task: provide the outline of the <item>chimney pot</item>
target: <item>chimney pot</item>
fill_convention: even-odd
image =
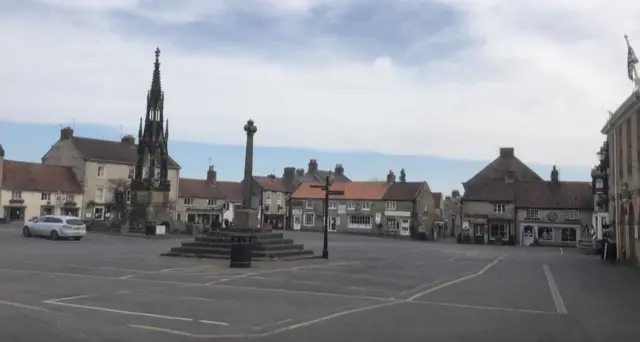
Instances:
[[[74,129],[68,126],[61,129],[61,133],[60,140],[67,140],[72,138],[74,134]]]
[[[508,158],[513,157],[515,156],[513,147],[502,147],[504,148],[500,148],[500,157]]]
[[[310,159],[308,166],[308,171],[311,172],[316,172],[318,169],[318,164],[316,159]]]
[[[391,170],[389,170],[389,172],[387,176],[387,182],[388,184],[392,184],[395,183],[396,179],[396,177],[393,171]]]
[[[121,138],[121,142],[129,146],[134,146],[135,144],[135,137],[132,135],[126,135]]]

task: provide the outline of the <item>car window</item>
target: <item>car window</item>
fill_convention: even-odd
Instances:
[[[47,216],[45,217],[40,218],[39,222],[43,222],[48,223],[54,222],[50,220],[52,220],[52,217]]]
[[[67,219],[66,222],[67,224],[72,225],[82,225],[85,223],[82,220],[78,219]]]
[[[51,221],[49,222],[56,223],[63,223],[63,220],[59,218],[52,218],[50,219]]]

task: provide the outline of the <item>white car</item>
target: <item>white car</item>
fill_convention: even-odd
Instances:
[[[63,238],[70,238],[74,240],[79,240],[86,236],[86,226],[82,220],[76,217],[68,216],[46,215],[26,223],[23,228],[23,237],[40,236],[48,237],[53,240],[57,240]]]

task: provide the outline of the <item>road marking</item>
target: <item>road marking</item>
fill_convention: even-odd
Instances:
[[[211,287],[231,288],[232,289],[247,290],[258,291],[271,292],[291,294],[298,294],[309,295],[324,296],[333,297],[352,298],[367,299],[387,301],[392,299],[382,297],[368,296],[355,295],[334,293],[324,292],[316,292],[300,290],[294,290],[274,288],[263,288],[247,286],[241,286],[229,285],[215,284]]]
[[[211,336],[192,334],[187,332],[169,329],[149,326],[143,325],[135,325],[131,324],[133,325],[128,325],[129,327],[134,328],[140,329],[160,332],[167,333],[175,335],[190,337],[195,338],[202,338],[209,337]]]
[[[7,301],[0,301],[0,304],[19,308],[32,310],[44,312],[51,312],[51,311],[44,308],[18,303]]]
[[[91,279],[116,280],[121,280],[143,282],[154,283],[171,284],[189,286],[204,286],[208,284],[203,283],[185,282],[179,281],[157,280],[149,279],[131,278],[121,279],[117,277],[113,277],[93,275],[82,274],[72,273],[50,272],[27,270],[0,268],[0,272],[22,273],[31,274],[51,276],[63,276],[84,278]]]
[[[277,281],[284,281],[288,283],[295,283],[304,284],[326,286],[324,287],[340,288],[358,290],[374,291],[383,292],[390,292],[392,291],[357,286],[337,285],[314,281],[296,280],[278,277],[270,278],[272,277],[259,277],[253,276],[247,278],[252,279],[264,280]]]
[[[556,307],[557,312],[560,314],[567,314],[568,312],[556,283],[551,271],[548,265],[544,263],[543,268],[545,275],[547,281]]]
[[[458,304],[450,303],[434,302],[426,301],[421,301],[412,301],[407,303],[421,304],[442,306],[447,307],[453,307],[474,309],[487,310],[499,311],[516,312],[526,313],[543,314],[550,314],[557,315],[557,312],[550,311],[546,311],[523,309],[508,308],[498,307],[480,306],[472,305]]]
[[[409,294],[420,290],[426,287],[428,287],[436,284],[442,281],[440,280],[436,280],[431,282],[430,282],[411,289],[402,292],[390,298],[391,299],[400,299],[400,297],[403,297]],[[402,298],[405,299],[407,298]]]
[[[227,326],[229,325],[229,323],[217,321],[207,320],[198,320],[198,322],[208,324],[220,325]]]
[[[85,298],[91,297],[93,295],[81,295],[77,296],[67,297],[54,299],[46,300],[43,302],[50,303],[59,302],[76,299]]]
[[[565,255],[564,254],[563,248],[560,248],[560,251],[561,255]]]
[[[473,278],[481,275],[491,268],[493,266],[499,262],[505,255],[502,255],[487,265],[482,269],[476,273],[459,278],[442,284],[424,291],[407,298],[407,301],[412,301],[427,294],[431,293],[438,290]]]
[[[266,328],[275,326],[279,325],[293,321],[293,318],[289,318],[284,320],[272,323],[267,324],[260,326],[253,327],[253,329],[257,330],[261,330]]]
[[[239,275],[221,279],[211,282],[204,284],[207,285],[213,285],[225,282],[248,277],[274,273],[284,271],[293,271],[297,270],[318,268],[325,267],[340,266],[360,263],[360,261],[351,261],[347,262],[341,262],[322,264],[318,265],[300,266],[296,266],[285,268],[280,268],[262,271],[256,272],[251,272]]]
[[[189,321],[194,321],[194,319],[190,318],[172,316],[168,316],[148,313],[127,311],[101,307],[85,305],[75,304],[60,302],[55,302],[45,301],[42,303],[57,305],[79,308],[91,310],[107,312],[125,315],[140,316],[155,318],[170,320]]]

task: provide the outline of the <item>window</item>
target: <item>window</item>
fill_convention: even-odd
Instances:
[[[396,210],[396,202],[394,201],[387,201],[385,204],[386,211],[387,210]]]
[[[554,232],[552,227],[546,227],[542,226],[544,227],[538,227],[538,240],[543,241],[552,241]]]
[[[51,193],[42,193],[41,196],[41,200],[44,201],[50,201],[51,199]]]
[[[617,142],[618,143],[613,145],[616,146],[617,144],[617,148],[616,155],[618,167],[618,175],[621,179],[624,175],[623,158],[622,145],[623,145],[620,140],[621,140],[622,134],[622,125],[620,125],[617,129]]]
[[[349,216],[348,227],[348,228],[359,229],[370,229],[372,225],[371,226],[372,221],[370,216]]]
[[[133,180],[135,177],[135,168],[133,167],[129,167],[128,174],[128,178],[129,180]]]
[[[126,193],[125,194],[125,199],[126,203],[130,203],[131,201],[132,193],[130,189],[127,189]]]
[[[348,201],[347,204],[347,210],[355,210],[356,204],[354,201]]]
[[[395,230],[399,229],[397,220],[393,217],[387,217],[386,220],[386,229],[389,230]]]
[[[184,198],[183,203],[186,205],[193,205],[194,201],[194,199],[192,198]]]
[[[371,208],[371,203],[369,202],[362,202],[362,210],[370,210]]]
[[[484,234],[484,226],[480,224],[475,224],[474,227],[474,235],[477,236],[483,236]]]
[[[95,202],[102,203],[104,200],[104,188],[100,187],[98,187],[97,189],[96,187],[95,198]]]
[[[577,237],[576,230],[575,228],[563,228],[561,231],[561,241],[566,242],[576,242]]]
[[[105,166],[103,165],[98,165],[97,168],[97,178],[104,178],[105,176]]]
[[[100,220],[104,218],[104,209],[101,207],[94,207],[94,219],[96,219]]]
[[[507,240],[509,237],[507,229],[507,225],[503,223],[494,223],[490,224],[490,239],[493,240],[498,240],[501,236],[503,240]]]
[[[307,209],[311,209],[313,208],[313,204],[312,200],[306,200],[305,203],[305,208]]]
[[[215,206],[216,204],[216,200],[214,199],[208,199],[207,201],[207,205],[210,206]]]
[[[538,220],[539,218],[539,213],[538,209],[526,209],[525,216],[526,219]]]
[[[270,191],[266,191],[268,192],[265,192],[265,203],[270,204],[271,200],[271,195],[272,195]]]
[[[65,202],[70,203],[76,202],[75,201],[75,196],[72,194],[67,194],[65,197]]]
[[[626,139],[626,159],[627,172],[630,177],[632,174],[633,169],[632,164],[632,149],[631,128],[631,117],[630,117],[626,120],[625,124],[626,132],[625,131]]]
[[[11,199],[17,200],[22,199],[22,195],[21,191],[12,191],[12,195]]]
[[[337,203],[334,201],[329,201],[329,209],[337,209]]]
[[[282,202],[280,198],[278,199],[277,199],[276,203],[278,206],[282,205]]]
[[[304,218],[304,225],[307,226],[314,226],[315,222],[315,214],[313,213],[305,213]]]
[[[498,204],[494,204],[494,213],[496,213],[500,214],[505,213],[505,205],[500,203]]]
[[[579,221],[580,219],[580,214],[578,210],[568,210],[564,212],[564,219],[567,221]]]

